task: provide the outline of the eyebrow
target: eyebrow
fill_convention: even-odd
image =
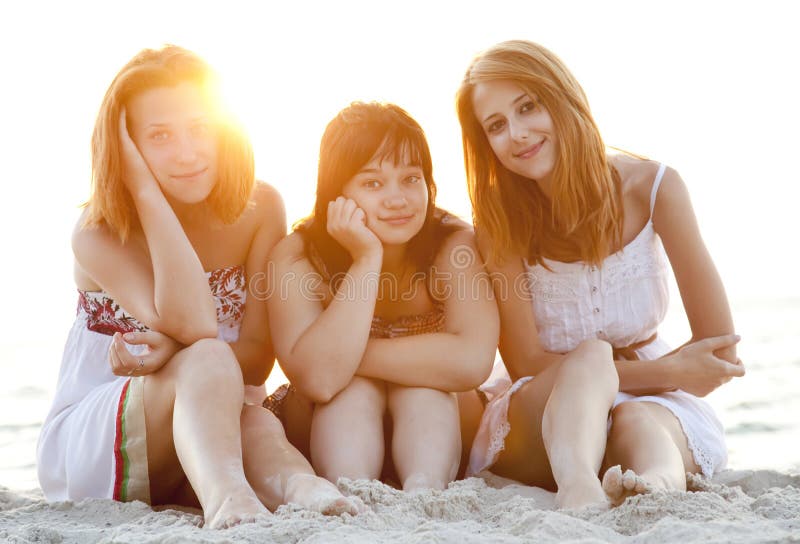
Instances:
[[[527,93],[523,93],[517,97],[512,103],[512,106],[516,104],[521,100],[527,97],[528,95]],[[483,120],[483,122],[485,122],[492,118],[494,116],[498,114],[496,113],[492,113]]]
[[[204,122],[208,121],[208,117],[204,115],[190,119],[189,122],[191,124],[195,124],[200,122]],[[154,127],[157,128],[172,126],[170,125],[174,124],[169,122],[161,123],[155,122],[157,123],[152,123],[148,124],[146,128]]]

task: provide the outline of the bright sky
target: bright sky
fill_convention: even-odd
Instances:
[[[220,72],[234,106],[250,132],[255,147],[258,177],[275,185],[285,198],[290,222],[304,216],[312,207],[319,139],[328,120],[349,101],[360,99],[392,100],[408,110],[427,129],[442,205],[469,218],[459,131],[453,105],[454,92],[473,53],[498,41],[520,37],[541,42],[562,57],[582,82],[607,143],[667,162],[681,172],[690,188],[706,240],[734,300],[767,297],[800,299],[794,236],[798,233],[796,148],[800,111],[797,59],[800,41],[788,3],[690,2],[591,2],[485,1],[435,2],[430,0],[303,2],[173,2],[144,0],[136,2],[4,2],[0,8],[0,145],[4,175],[0,222],[5,256],[1,277],[6,305],[2,330],[16,340],[41,336],[42,327],[60,343],[74,309],[69,238],[79,203],[87,196],[89,175],[89,138],[101,97],[118,69],[140,48],[171,42],[203,54]]]

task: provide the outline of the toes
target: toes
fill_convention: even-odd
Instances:
[[[617,466],[610,467],[603,476],[602,484],[602,488],[610,498],[615,499],[619,497],[624,492],[623,483],[623,476],[620,465],[615,465]]]
[[[357,497],[345,497],[343,496],[332,500],[326,504],[321,505],[320,511],[323,515],[334,516],[339,516],[346,513],[354,516],[366,511],[366,505]]]
[[[625,490],[633,492],[636,488],[639,478],[637,474],[633,470],[627,469],[622,477],[622,483]]]

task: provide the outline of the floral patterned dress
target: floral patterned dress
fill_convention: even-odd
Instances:
[[[54,401],[43,425],[37,448],[37,466],[40,485],[47,499],[51,501],[91,498],[111,498],[122,501],[140,500],[149,503],[149,484],[143,397],[144,377],[120,377],[113,374],[107,358],[114,334],[148,330],[144,325],[102,291],[79,291],[77,315],[67,340],[58,379]],[[242,266],[230,266],[207,273],[216,307],[219,339],[228,342],[237,341],[246,298],[244,270]],[[129,346],[131,353],[141,353],[145,346]]]

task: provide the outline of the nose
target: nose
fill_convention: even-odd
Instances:
[[[194,139],[191,134],[185,134],[178,138],[176,152],[177,161],[183,164],[190,164],[196,161],[198,156],[197,147]]]
[[[529,135],[529,131],[527,127],[522,122],[514,120],[509,120],[509,129],[511,137],[516,141],[527,140]]]
[[[407,199],[404,193],[400,189],[396,188],[392,188],[389,193],[384,200],[384,206],[389,209],[401,209],[407,205],[408,203]]]

